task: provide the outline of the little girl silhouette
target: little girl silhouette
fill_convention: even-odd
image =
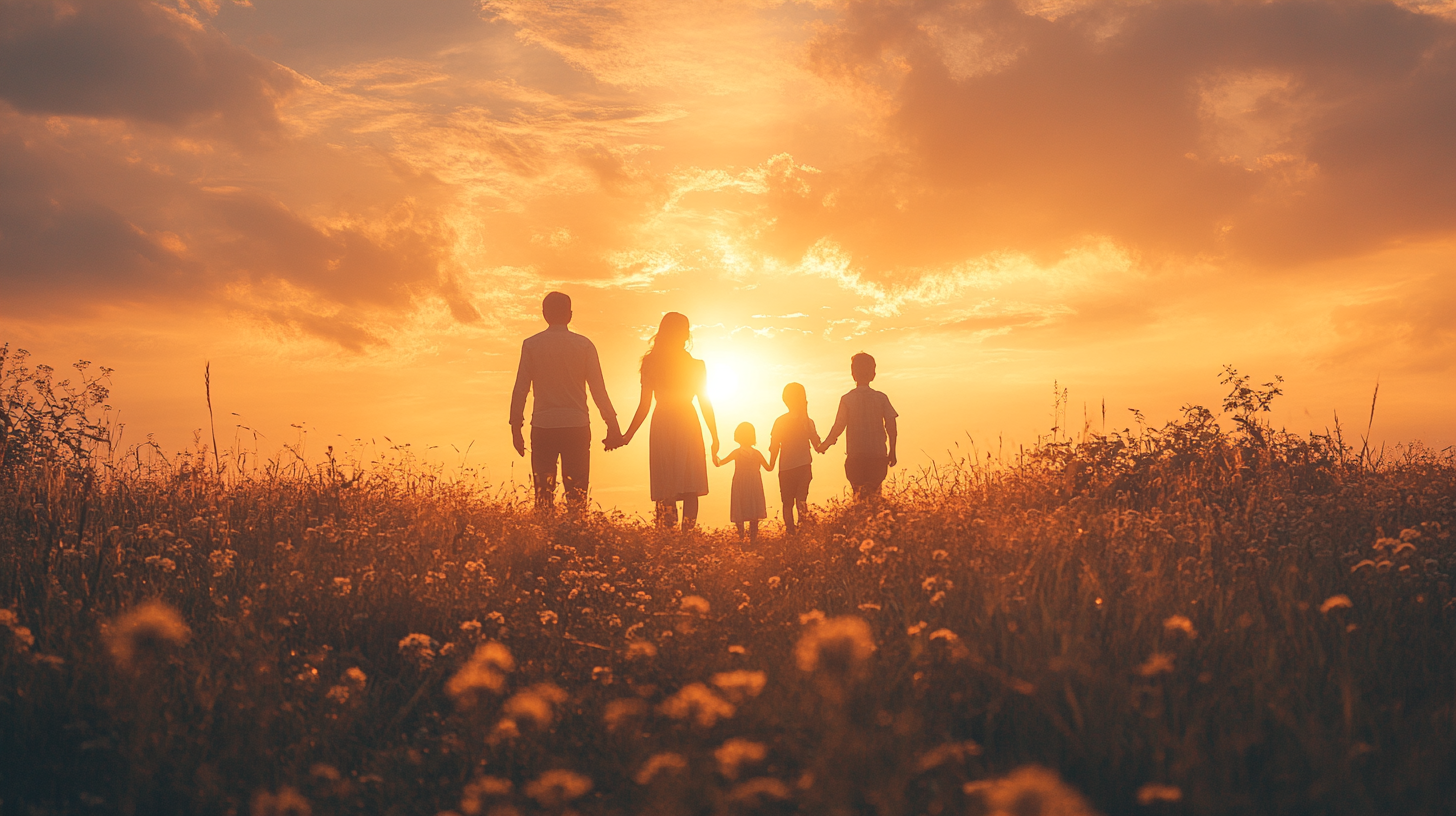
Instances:
[[[737,426],[733,438],[740,446],[723,458],[713,455],[714,464],[721,467],[731,461],[736,463],[732,484],[730,516],[737,528],[741,540],[744,535],[744,524],[748,523],[748,539],[756,543],[760,520],[767,517],[761,471],[772,469],[762,454],[753,447],[756,442],[756,433],[752,423],[744,422]]]

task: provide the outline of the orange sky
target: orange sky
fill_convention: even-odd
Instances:
[[[636,403],[635,364],[663,311],[686,312],[718,388],[723,432],[748,419],[766,436],[784,382],[803,381],[820,428],[828,428],[854,352],[872,352],[902,420],[901,464],[919,469],[957,445],[1013,449],[1051,427],[1052,382],[1069,388],[1072,421],[1127,426],[1130,406],[1162,423],[1187,401],[1217,406],[1221,365],[1288,382],[1275,419],[1293,428],[1364,427],[1372,387],[1381,382],[1377,438],[1456,444],[1456,149],[1456,4],[1405,2],[832,2],[329,0],[7,0],[0,27],[0,338],[58,367],[80,357],[116,368],[114,397],[134,442],[149,433],[174,450],[206,424],[200,373],[210,359],[222,446],[244,437],[266,455],[306,430],[309,448],[389,438],[456,467],[461,449],[497,483],[526,475],[510,450],[506,408],[520,339],[539,329],[539,297],[554,288],[574,296],[578,329],[596,341],[623,422]],[[634,513],[648,508],[645,441],[593,460],[595,498]],[[811,498],[822,501],[843,489],[841,448],[820,461]],[[727,470],[716,472],[703,520],[726,524]]]

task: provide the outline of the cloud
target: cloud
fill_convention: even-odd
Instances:
[[[780,228],[785,238],[828,233],[863,257],[889,254],[892,240],[921,244],[927,257],[964,255],[1004,248],[1055,252],[1090,235],[1107,235],[1149,252],[1240,257],[1274,265],[1364,252],[1386,241],[1450,230],[1456,210],[1456,129],[1456,23],[1381,2],[1217,2],[1080,4],[1048,20],[1005,2],[884,2],[843,4],[838,20],[810,46],[810,61],[822,77],[858,89],[885,109],[884,126],[897,148],[854,173],[827,174],[820,186],[833,185],[838,212],[807,206],[787,214]]]
[[[26,113],[125,119],[177,127],[218,119],[233,136],[253,136],[277,131],[276,103],[297,86],[293,73],[236,46],[195,16],[145,0],[7,0],[0,22],[0,98]]]

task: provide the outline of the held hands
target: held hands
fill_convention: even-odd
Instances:
[[[521,426],[512,426],[513,447],[520,456],[524,457],[526,452],[526,445],[524,435]]]
[[[625,445],[627,440],[617,427],[609,427],[606,438],[603,441],[604,451],[613,451]]]

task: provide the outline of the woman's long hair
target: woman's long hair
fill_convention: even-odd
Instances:
[[[662,318],[657,332],[650,341],[648,350],[641,359],[641,366],[644,370],[650,362],[664,356],[678,351],[682,356],[687,356],[686,347],[691,338],[689,320],[685,315],[675,312],[668,312]]]

